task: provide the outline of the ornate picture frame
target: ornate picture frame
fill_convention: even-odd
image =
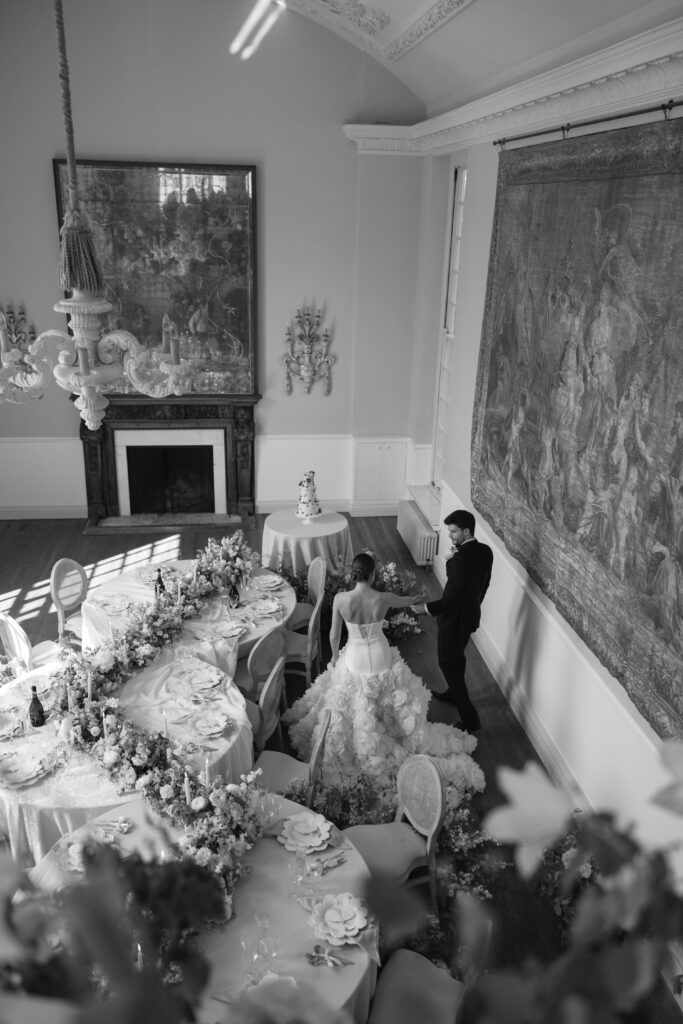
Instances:
[[[172,335],[181,361],[188,364],[185,393],[251,396],[257,392],[256,166],[82,160],[77,163],[80,204],[89,219],[106,286],[106,297],[113,306],[106,329],[122,328],[133,333],[150,350],[162,346],[165,315],[166,331]],[[59,223],[61,229],[68,193],[66,160],[57,158],[53,162]]]

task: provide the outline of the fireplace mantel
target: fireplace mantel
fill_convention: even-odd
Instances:
[[[120,516],[116,471],[115,432],[130,430],[155,430],[176,431],[204,429],[219,429],[224,432],[226,501],[227,513],[245,516],[253,515],[255,510],[254,477],[254,407],[260,396],[187,395],[154,400],[139,394],[108,395],[109,403],[101,428],[92,432],[81,422],[80,437],[83,444],[88,512],[88,527],[96,526],[100,518]]]

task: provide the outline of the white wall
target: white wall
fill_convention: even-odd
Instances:
[[[256,407],[257,434],[266,437],[331,438],[370,435],[405,436],[407,432],[420,208],[421,160],[362,159],[341,131],[343,123],[357,119],[411,123],[424,115],[424,108],[402,84],[365,54],[309,19],[288,10],[250,61],[228,56],[228,46],[251,6],[251,0],[116,0],[68,0],[65,15],[77,157],[98,159],[256,164],[257,173],[259,363],[261,400]],[[4,199],[0,207],[0,302],[24,303],[39,332],[65,323],[51,307],[60,296],[56,272],[59,244],[51,158],[64,155],[64,135],[57,80],[57,58],[52,6],[47,0],[2,0],[3,55],[0,61],[0,174]],[[298,306],[321,306],[337,358],[329,398],[317,384],[307,396],[296,385],[292,397],[285,396],[281,361],[285,329]],[[19,406],[0,404],[0,438],[78,438],[79,417],[65,393],[53,386],[41,401]],[[0,508],[25,506],[26,486],[15,477],[4,477]],[[45,476],[40,497],[47,509],[63,504],[60,487]],[[287,492],[278,491],[273,500],[290,500],[292,483],[310,463],[290,467]],[[350,476],[334,482],[333,496],[351,503]],[[271,476],[257,482],[273,497]],[[392,359],[383,358],[390,338]]]

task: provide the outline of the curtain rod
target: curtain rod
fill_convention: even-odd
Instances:
[[[671,109],[683,105],[683,100],[670,100],[666,103],[658,105],[605,116],[566,124],[494,140],[492,144],[503,149],[507,143],[541,136],[558,132],[562,132],[562,139],[565,139],[567,134],[570,130],[650,113],[662,112],[666,121],[670,118]]]

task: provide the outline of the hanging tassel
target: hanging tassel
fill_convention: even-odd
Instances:
[[[87,216],[79,207],[79,203],[69,77],[62,6],[62,0],[54,0],[54,11],[58,42],[59,74],[66,141],[68,180],[68,203],[61,232],[61,242],[59,268],[59,283],[62,288],[69,291],[79,290],[99,294],[104,291],[104,282],[95,250],[94,242]]]

